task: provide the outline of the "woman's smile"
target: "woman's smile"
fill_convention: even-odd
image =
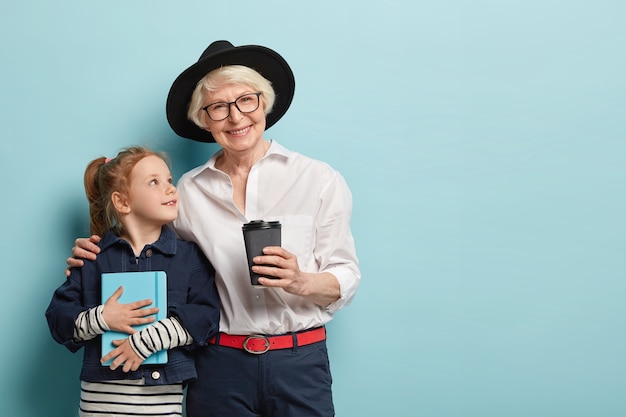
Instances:
[[[246,135],[249,131],[251,127],[250,125],[243,128],[236,130],[231,130],[227,131],[228,134],[234,136],[242,136]]]

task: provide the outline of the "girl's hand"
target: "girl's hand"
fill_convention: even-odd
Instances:
[[[130,371],[136,371],[143,362],[144,361],[133,349],[128,339],[123,339],[119,340],[114,340],[113,344],[117,347],[100,359],[102,363],[104,363],[113,358],[113,361],[109,367],[114,370],[121,366],[123,372],[127,373]]]
[[[147,299],[126,304],[120,304],[118,301],[123,292],[123,288],[121,285],[107,300],[104,305],[102,314],[105,322],[111,330],[132,334],[137,331],[130,326],[151,323],[155,321],[154,315],[160,310],[156,307],[148,308],[142,308],[152,304],[152,300]]]

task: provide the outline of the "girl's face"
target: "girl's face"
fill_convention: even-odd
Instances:
[[[204,116],[207,123],[207,130],[210,131],[216,142],[227,152],[232,152],[239,153],[253,150],[260,145],[262,145],[262,137],[265,130],[266,124],[263,99],[261,95],[259,106],[256,110],[248,113],[241,113],[235,104],[230,104],[230,111],[229,115],[226,119],[219,121],[211,120],[205,112]],[[221,102],[230,103],[247,94],[257,92],[251,88],[243,85],[233,84],[227,84],[215,92],[205,93],[204,102],[203,107],[215,103]]]
[[[134,217],[135,221],[151,226],[162,226],[176,219],[178,211],[178,193],[176,188],[173,184],[171,173],[166,163],[158,156],[151,155],[142,159],[136,164],[131,173],[130,186],[130,196],[128,200],[129,216]]]

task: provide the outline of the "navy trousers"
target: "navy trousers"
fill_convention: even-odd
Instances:
[[[243,350],[216,345],[211,345],[196,351],[196,365],[199,378],[188,385],[186,400],[186,412],[188,417],[330,417],[334,416],[331,386],[332,382],[327,351],[326,341],[313,344],[280,350],[272,350],[260,355],[253,355]]]

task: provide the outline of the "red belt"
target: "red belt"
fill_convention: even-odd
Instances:
[[[232,335],[224,333],[220,333],[219,338],[219,345],[222,346],[240,349],[244,350],[252,354],[263,354],[270,350],[285,349],[294,347],[294,337],[297,341],[297,346],[303,346],[322,341],[326,339],[326,332],[324,327],[320,327],[314,329],[292,334],[276,336],[252,335],[248,336],[242,335]],[[216,344],[216,336],[208,342],[212,344]]]

